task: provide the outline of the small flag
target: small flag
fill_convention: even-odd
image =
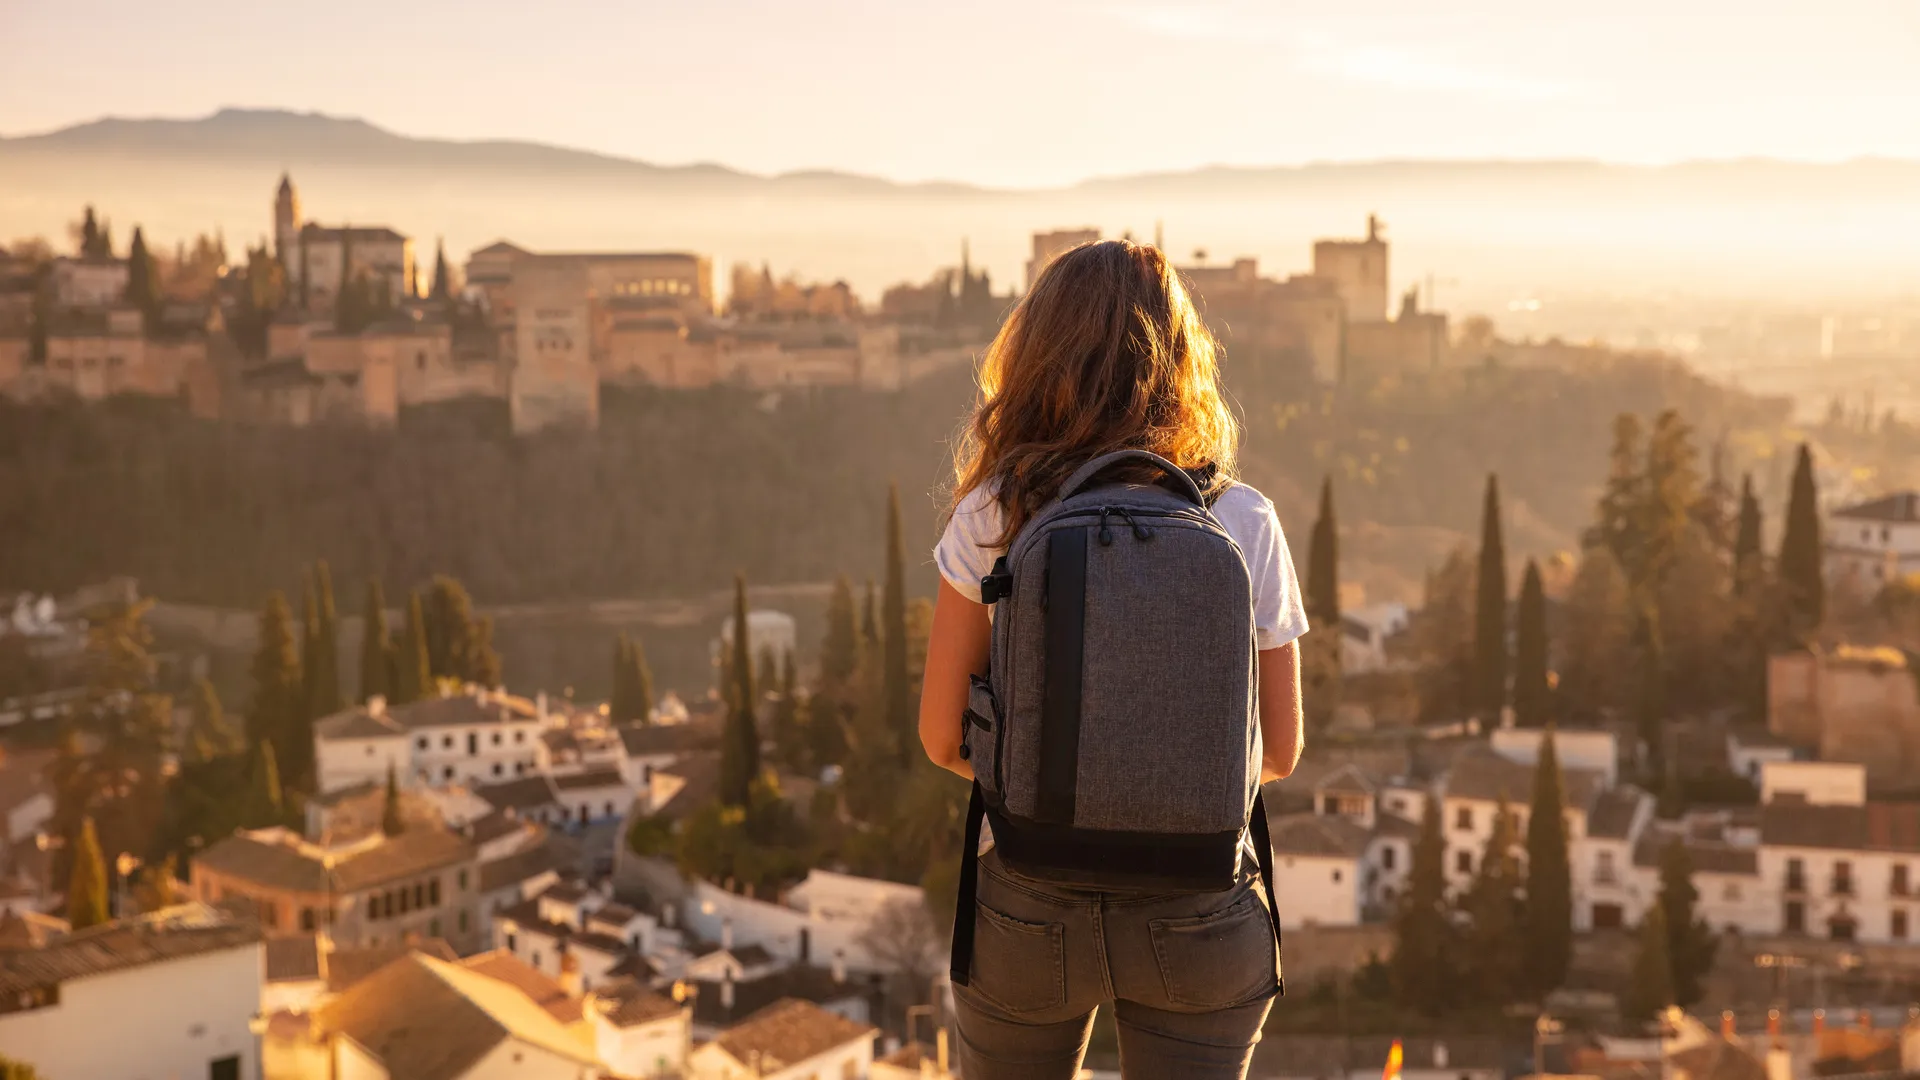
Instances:
[[[1395,1039],[1391,1046],[1383,1073],[1383,1080],[1400,1080],[1404,1055],[1403,1046],[1401,1040]]]

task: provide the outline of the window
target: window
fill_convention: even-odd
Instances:
[[[476,756],[478,752],[479,742],[478,733],[469,733],[467,743],[468,752],[470,756]]]
[[[241,1058],[237,1055],[230,1055],[209,1061],[208,1080],[240,1080],[241,1074]]]
[[[514,765],[514,772],[516,776],[523,775],[526,767],[524,762],[516,762]]]
[[[516,730],[514,733],[514,742],[516,745],[524,743],[526,734],[524,730]]]
[[[1461,874],[1471,874],[1473,869],[1473,859],[1471,851],[1463,849],[1456,852],[1456,871]]]
[[[1910,887],[1907,864],[1902,863],[1892,866],[1890,892],[1895,895],[1903,896],[1909,893]]]
[[[416,745],[418,749],[423,751],[429,749],[429,741],[427,737],[421,736],[416,741]]]
[[[1838,860],[1833,864],[1831,888],[1833,894],[1843,896],[1852,895],[1854,890],[1850,862],[1846,860]]]
[[[1473,813],[1471,807],[1463,806],[1457,809],[1455,825],[1456,830],[1469,831],[1473,829]]]
[[[1743,891],[1739,882],[1731,881],[1724,886],[1722,896],[1723,900],[1729,902],[1739,902],[1743,896]]]
[[[502,776],[503,772],[503,765],[499,762],[494,762],[491,767],[491,775],[498,777]]]
[[[1381,864],[1384,869],[1391,870],[1396,868],[1397,849],[1391,845],[1387,845],[1382,849]]]
[[[413,905],[416,910],[421,909],[427,906],[426,900],[427,892],[425,883],[416,883],[413,887],[412,891],[413,899]]]
[[[455,774],[455,769],[451,766],[445,766],[443,769],[443,778],[447,780],[452,780]]]
[[[452,735],[448,734],[442,736],[442,749],[452,749],[454,741]]]
[[[615,809],[614,802],[610,800],[605,803],[605,814],[610,817],[614,815]]]
[[[429,881],[427,889],[427,898],[429,906],[437,907],[441,902],[440,882],[437,877]]]
[[[1613,852],[1604,850],[1596,853],[1594,876],[1595,883],[1609,885],[1617,883],[1617,878]]]
[[[457,924],[459,932],[466,933],[469,929],[469,915],[466,909],[462,908],[458,913]]]
[[[461,891],[465,891],[468,887],[468,871],[462,868],[457,875],[457,886]]]
[[[509,952],[517,955],[517,935],[513,932],[508,932],[505,937],[506,945]]]
[[[1336,868],[1331,871],[1331,878],[1332,882],[1337,884],[1342,882],[1343,878],[1342,869]]]
[[[1783,928],[1786,933],[1795,934],[1805,933],[1805,910],[1803,902],[1796,900],[1792,900],[1785,903],[1783,923]]]
[[[316,927],[316,918],[314,910],[310,907],[303,907],[300,912],[299,921],[300,929],[304,932],[313,932]]]
[[[492,734],[491,741],[492,745],[497,746],[502,745],[503,739],[503,734],[497,731]]]
[[[1909,931],[1908,924],[1908,913],[1904,910],[1896,910],[1891,913],[1890,920],[1890,935],[1893,939],[1903,941],[1907,939]]]
[[[1788,858],[1786,870],[1786,890],[1794,892],[1805,892],[1805,872],[1803,859],[1796,857]]]
[[[530,964],[537,969],[541,966],[541,953],[537,950],[533,950],[530,956]]]
[[[375,752],[374,748],[369,744],[365,749],[365,756],[373,756]]]

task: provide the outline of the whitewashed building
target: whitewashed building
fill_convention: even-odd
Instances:
[[[318,786],[322,794],[366,784],[383,784],[391,767],[401,785],[489,784],[538,773],[542,747],[540,738],[549,721],[543,698],[531,700],[471,685],[460,692],[443,694],[404,705],[390,706],[380,697],[315,722],[315,749]]]
[[[205,1077],[209,1080],[250,1080],[260,1074],[256,1040],[249,1026],[262,1001],[264,966],[261,932],[256,924],[231,912],[199,904],[186,904],[84,930],[33,949],[0,953],[0,1051],[49,1078],[113,1077],[117,1080],[171,1080],[178,1077]]]
[[[774,1003],[694,1050],[689,1060],[688,1080],[865,1080],[873,1063],[875,1029],[803,1001],[791,999]]]
[[[1920,492],[1904,491],[1830,511],[1824,529],[1826,576],[1833,581],[1853,581],[1869,594],[1890,581],[1920,571]]]

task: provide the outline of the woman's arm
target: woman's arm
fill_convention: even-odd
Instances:
[[[1300,664],[1296,640],[1276,649],[1258,652],[1259,697],[1259,717],[1263,746],[1262,783],[1287,778],[1298,764],[1304,745],[1304,718],[1301,697]]]
[[[974,779],[971,765],[959,755],[963,732],[963,715],[968,703],[970,675],[986,675],[990,638],[988,608],[965,597],[943,578],[939,585],[933,623],[928,644],[919,719],[919,734],[926,754],[933,763],[968,780]]]

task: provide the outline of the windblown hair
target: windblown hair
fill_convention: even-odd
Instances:
[[[988,350],[979,375],[980,400],[956,447],[953,506],[983,486],[1001,506],[1006,529],[997,542],[1006,544],[1050,500],[1073,471],[1099,455],[1119,449],[1146,449],[1203,476],[1203,489],[1210,495],[1233,481],[1239,426],[1219,391],[1215,343],[1194,308],[1177,273],[1159,249],[1122,240],[1087,243],[1067,251],[1050,264],[1011,313]],[[1115,469],[1117,478],[1153,481],[1152,469]]]

